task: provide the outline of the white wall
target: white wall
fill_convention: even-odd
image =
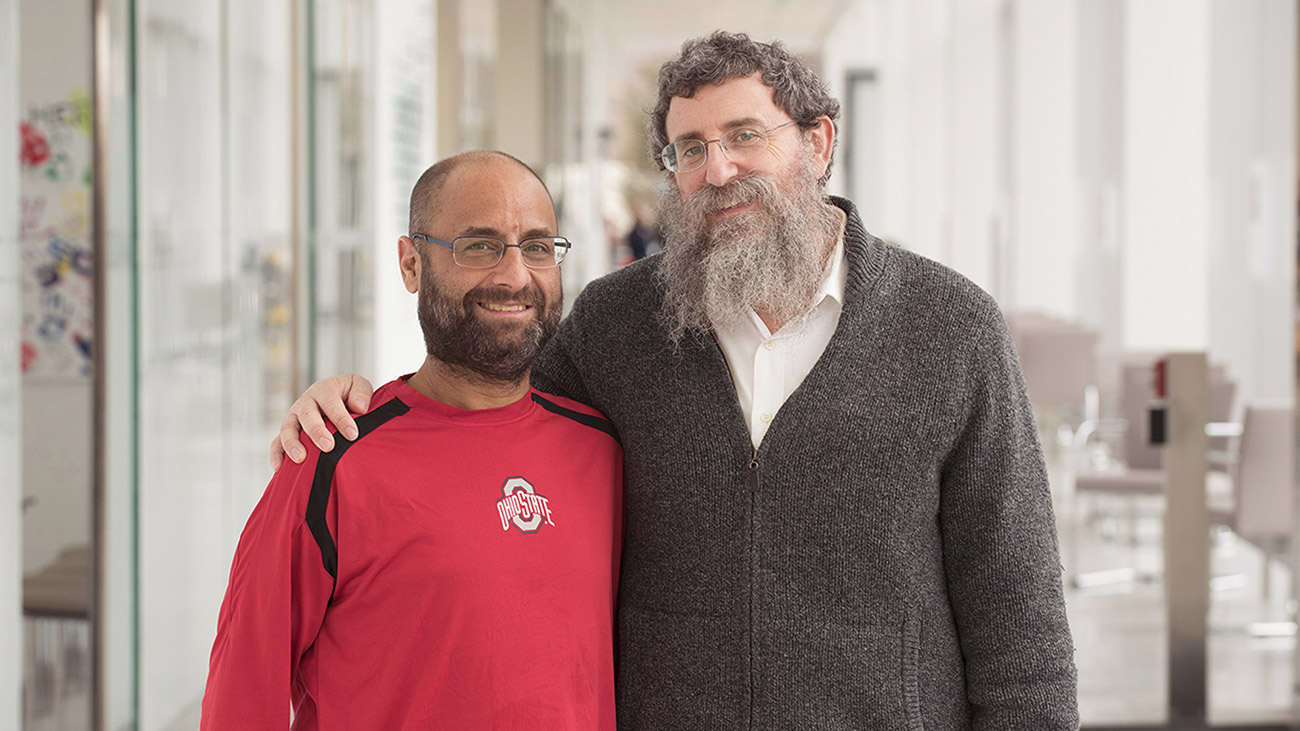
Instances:
[[[826,37],[823,72],[833,92],[844,99],[847,73],[871,69],[879,80],[876,128],[881,144],[877,168],[852,173],[877,176],[869,230],[956,268],[995,295],[1006,310],[1037,310],[1096,327],[1103,350],[1207,349],[1239,381],[1241,398],[1290,397],[1295,221],[1295,2],[1279,0],[856,0]]]
[[[848,75],[852,72],[878,72],[885,64],[886,42],[884,14],[888,11],[887,3],[877,0],[851,3],[836,20],[824,41],[819,72],[833,97],[841,101],[840,138],[834,170],[827,191],[837,195],[848,195],[849,164],[845,148],[854,126],[853,111],[849,106]],[[880,137],[873,140],[855,140],[853,144],[869,144],[875,147],[875,158],[884,152],[883,121],[888,109],[879,105],[863,110],[877,119],[874,126]],[[869,231],[877,234],[882,224],[878,215],[864,221]],[[880,198],[869,202],[855,201],[861,209],[879,210],[881,203]],[[877,88],[887,81],[876,73]]]
[[[909,168],[908,196],[904,211],[907,234],[901,237],[901,243],[911,250],[945,262],[951,251],[952,228],[950,202],[951,189],[949,156],[953,141],[950,134],[950,88],[949,83],[950,53],[949,4],[945,2],[908,3],[910,41],[907,50],[906,98],[900,100],[908,118],[908,137],[904,147]]]
[[[1296,143],[1295,137],[1296,59],[1296,3],[1276,0],[1215,1],[1210,8],[1209,134],[1211,145],[1208,167],[1209,206],[1207,228],[1208,261],[1207,340],[1211,353],[1227,364],[1230,375],[1244,384],[1240,400],[1293,398],[1294,381],[1292,365],[1295,261]]]
[[[999,126],[1001,109],[989,100],[998,100],[1004,79],[1000,78],[999,54],[1003,52],[1000,25],[999,0],[968,1],[954,4],[951,19],[953,27],[961,30],[952,35],[949,71],[951,79],[947,129],[952,142],[949,170],[949,208],[951,212],[951,244],[945,260],[996,296],[1005,293],[1004,283],[999,278],[998,259],[1007,224],[1000,204],[1005,195],[1002,176],[1004,133]]]
[[[1125,3],[1124,149],[1122,186],[1124,258],[1122,268],[1122,294],[1124,303],[1122,344],[1130,350],[1201,350],[1208,347],[1208,267],[1209,153],[1210,0],[1148,0]]]
[[[1044,277],[1042,272],[1069,272],[1078,258],[1074,244],[1075,192],[1072,139],[1076,114],[1074,2],[1017,3],[1006,0],[860,0],[848,9],[827,38],[823,72],[833,93],[844,100],[846,74],[855,70],[875,70],[879,85],[880,169],[852,173],[879,176],[879,200],[871,202],[878,220],[865,222],[874,233],[957,268],[1008,305],[1069,315],[1076,307],[1074,282],[1067,277]]]
[[[71,346],[74,331],[92,337],[90,278],[64,268],[62,280],[48,287],[38,285],[37,269],[54,261],[48,245],[55,236],[88,250],[90,243],[90,188],[82,176],[90,164],[90,133],[70,116],[78,100],[88,99],[90,87],[90,15],[84,4],[69,0],[21,0],[19,115],[34,126],[49,145],[49,158],[23,169],[21,192],[24,204],[21,273],[27,288],[23,291],[24,344],[38,353],[23,376],[22,445],[23,493],[35,502],[23,515],[23,571],[33,572],[53,560],[64,547],[89,544],[92,458],[91,420],[92,386],[85,360]],[[65,320],[68,329],[62,335],[38,336],[46,317]]]
[[[1055,0],[1051,2],[1020,1],[1012,3],[1014,38],[1012,82],[1015,86],[1011,139],[1013,162],[1011,194],[1013,202],[1011,226],[1015,259],[1012,265],[1013,297],[1003,303],[1003,307],[1039,311],[1070,317],[1077,317],[1076,284],[1073,274],[1077,267],[1074,148],[1076,126],[1075,25],[1075,0]]]
[[[1100,332],[1099,347],[1111,352],[1119,350],[1123,299],[1117,285],[1120,280],[1120,254],[1122,249],[1120,188],[1123,165],[1124,33],[1124,0],[1094,0],[1078,4],[1078,62],[1076,68],[1078,91],[1075,159],[1079,184],[1078,205],[1078,244],[1080,251],[1078,274],[1078,318]]]

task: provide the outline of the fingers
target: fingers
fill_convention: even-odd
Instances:
[[[373,386],[368,380],[358,375],[352,374],[347,376],[340,377],[348,380],[343,393],[346,397],[348,406],[352,413],[368,413],[370,401],[373,394]]]
[[[306,451],[300,439],[300,432],[301,426],[297,413],[292,409],[282,423],[279,434],[276,440],[282,452],[287,454],[288,458],[297,463],[302,463],[306,457]],[[274,446],[273,448],[272,461],[275,462]]]
[[[353,409],[359,414],[365,414],[369,409],[370,397],[372,390],[368,381],[359,376],[347,375],[315,382],[299,400],[309,397],[315,398],[318,412],[310,412],[305,404],[302,412],[314,420],[323,414],[336,429],[351,441],[356,439],[356,422],[352,418],[344,399],[349,402],[364,401],[359,407]],[[308,426],[307,420],[303,419],[303,428]],[[322,445],[321,450],[330,451]],[[321,443],[313,437],[319,447]],[[356,388],[364,384],[364,388]]]
[[[334,438],[322,419],[321,404],[311,396],[311,388],[295,404],[293,409],[297,414],[301,429],[322,452],[331,451],[334,445]],[[291,458],[294,452],[290,450]]]
[[[355,440],[358,434],[358,428],[349,411],[349,405],[355,413],[366,413],[374,390],[369,381],[357,375],[343,375],[315,382],[293,404],[270,448],[270,459],[273,469],[279,470],[285,456],[297,463],[302,463],[308,454],[299,436],[304,433],[323,452],[332,451],[335,441],[327,425],[327,419],[346,439]]]
[[[305,415],[311,419],[315,419],[313,424],[319,424],[320,433],[329,438],[328,431],[321,420],[321,414],[349,440],[356,440],[358,432],[356,424],[341,397],[337,396],[331,399],[321,399],[317,403],[319,410]],[[317,433],[307,426],[309,421],[304,418],[304,426],[308,433],[323,451],[329,451],[332,446],[332,438],[329,447],[324,446],[320,440],[316,438]]]
[[[278,435],[271,440],[269,457],[273,472],[277,472],[282,465],[284,460],[285,452],[281,442],[281,437]]]

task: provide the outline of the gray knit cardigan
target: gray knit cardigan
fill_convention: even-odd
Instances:
[[[578,399],[606,413],[620,432],[626,459],[626,528],[617,617],[617,708],[620,727],[668,729],[1077,729],[1076,679],[1049,488],[1031,409],[1005,323],[993,299],[958,273],[868,235],[849,201],[831,199],[846,212],[847,287],[839,326],[817,365],[778,412],[758,450],[753,449],[723,354],[710,334],[686,339],[674,350],[656,316],[661,303],[655,256],[589,284],[534,369],[538,389]]]

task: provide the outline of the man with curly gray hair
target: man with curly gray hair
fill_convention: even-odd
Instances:
[[[588,285],[533,368],[534,384],[602,410],[616,426],[625,448],[625,533],[617,618],[617,711],[620,727],[678,729],[799,728],[978,730],[1077,728],[1076,677],[1048,482],[1033,417],[1014,350],[997,304],[971,281],[937,263],[884,243],[867,232],[852,202],[824,194],[837,140],[838,106],[809,66],[778,44],[722,32],[689,41],[663,66],[649,127],[653,154],[665,172],[660,214],[666,250]],[[344,427],[343,394],[364,406],[368,385],[344,376],[315,384],[294,406],[280,438],[293,451],[300,426],[314,439],[327,438],[319,408]]]

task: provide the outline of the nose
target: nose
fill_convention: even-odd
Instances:
[[[505,248],[501,261],[491,270],[490,282],[495,285],[509,288],[513,291],[521,289],[530,282],[531,272],[524,264],[521,248],[517,245],[510,245]]]
[[[705,164],[705,180],[714,187],[722,187],[739,173],[739,168],[727,155],[720,141],[712,141],[708,144],[716,143],[717,147],[708,151]]]

